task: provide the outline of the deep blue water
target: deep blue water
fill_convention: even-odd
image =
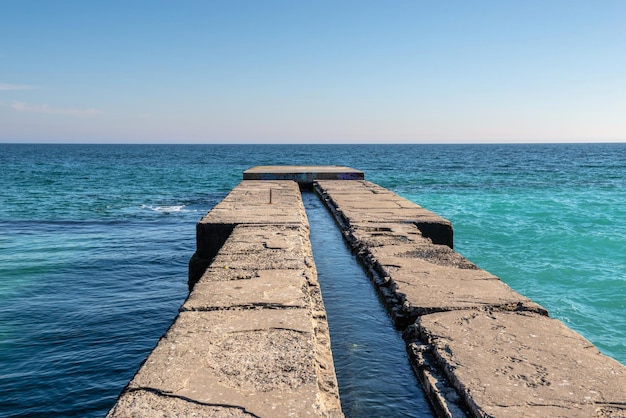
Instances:
[[[186,295],[187,263],[195,247],[195,222],[241,180],[241,173],[250,166],[274,164],[341,164],[364,170],[368,179],[390,189],[451,220],[455,230],[455,249],[539,304],[597,345],[605,353],[626,364],[626,144],[488,145],[0,145],[0,416],[103,416],[172,321]]]

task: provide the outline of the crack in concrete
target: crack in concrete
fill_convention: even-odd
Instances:
[[[594,402],[595,405],[604,405],[611,406],[624,407],[626,410],[626,402]]]
[[[183,307],[179,308],[179,312],[207,312],[220,311],[243,310],[268,309],[269,310],[280,310],[303,309],[303,306],[290,305],[286,305],[275,303],[251,303],[247,304],[244,304],[225,306],[220,307],[216,306],[196,307],[190,308]]]
[[[253,413],[249,412],[246,408],[236,405],[217,403],[211,403],[195,400],[185,396],[172,394],[173,393],[154,388],[148,387],[138,387],[134,388],[130,388],[126,391],[130,393],[143,391],[151,393],[155,395],[169,398],[173,398],[185,401],[197,405],[211,407],[219,407],[230,408],[239,410],[253,418],[260,418],[259,416]]]

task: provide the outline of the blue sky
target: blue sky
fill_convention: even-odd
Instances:
[[[4,0],[0,2],[0,142],[259,143],[280,142],[405,143],[626,141],[626,1],[321,1],[192,1]]]

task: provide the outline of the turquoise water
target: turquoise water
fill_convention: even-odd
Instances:
[[[605,353],[626,364],[626,144],[608,145],[531,145],[489,146],[472,157],[472,168],[458,168],[464,164],[463,159],[449,154],[442,171],[462,171],[463,175],[452,175],[445,181],[431,177],[423,180],[434,183],[428,186],[411,178],[404,184],[396,183],[393,188],[402,195],[445,216],[453,222],[455,234],[455,249],[483,268],[497,275],[514,289],[546,307],[552,316],[558,318],[593,342]]]
[[[253,165],[280,164],[343,164],[364,170],[368,179],[391,189],[454,222],[456,250],[502,279],[513,288],[541,304],[612,357],[626,364],[626,144],[564,145],[265,145],[243,146],[213,145],[0,145],[0,416],[103,416],[171,322],[186,295],[187,262],[195,247],[195,223],[240,180],[242,171]]]

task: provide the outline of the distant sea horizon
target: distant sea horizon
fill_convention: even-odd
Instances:
[[[626,143],[621,142],[366,144],[215,144],[27,143],[0,143],[0,194],[0,416],[103,416],[174,318],[187,293],[187,263],[195,248],[195,223],[238,183],[244,170],[255,165],[345,165],[364,171],[366,178],[450,220],[454,226],[455,250],[521,293],[547,308],[551,315],[591,341],[602,352],[626,365]]]
[[[117,141],[113,140],[109,141],[41,141],[36,140],[20,141],[16,141],[6,140],[0,141],[0,145],[122,145],[155,145],[178,146],[202,146],[223,145],[227,146],[266,145],[308,146],[312,145],[371,146],[440,145],[442,146],[471,145],[589,145],[626,144],[626,139],[621,140],[569,140],[557,141],[525,140],[513,141],[509,140],[497,141],[436,141],[392,142],[381,140],[380,142],[337,141],[285,141],[281,142],[261,141],[223,141],[190,142],[172,141],[153,142],[127,141],[123,140]]]

